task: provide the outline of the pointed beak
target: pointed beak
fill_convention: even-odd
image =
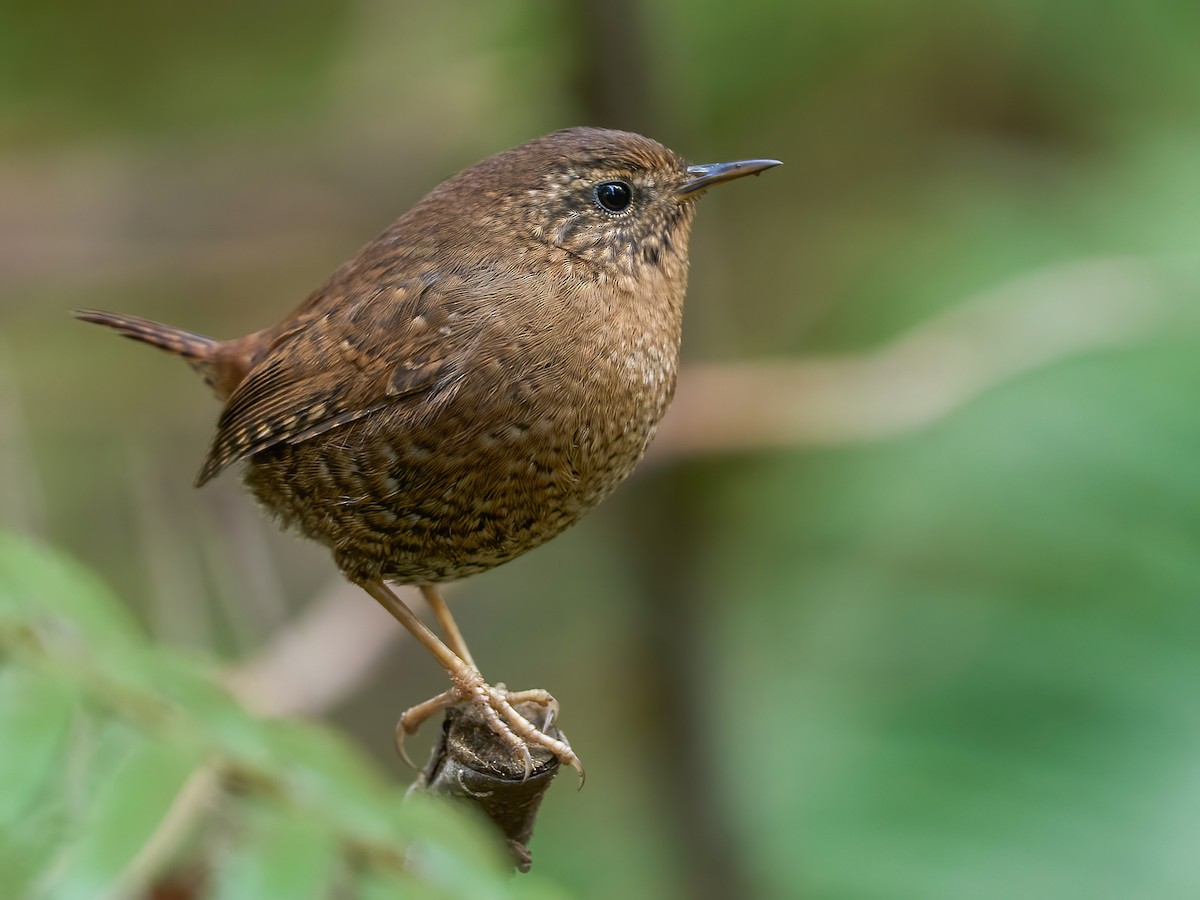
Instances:
[[[770,168],[781,165],[781,161],[770,159],[752,159],[739,161],[688,166],[687,173],[691,178],[676,189],[676,196],[681,199],[692,197],[716,184],[751,175],[756,175]]]

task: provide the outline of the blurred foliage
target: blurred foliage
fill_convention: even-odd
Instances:
[[[640,76],[596,123],[641,128],[697,161],[768,154],[786,160],[783,170],[706,198],[696,224],[684,354],[692,361],[867,352],[942,312],[1043,270],[1103,259],[1147,274],[1144,327],[1122,346],[1061,361],[1008,382],[927,429],[882,443],[711,459],[640,475],[578,528],[536,553],[464,585],[455,608],[487,675],[554,690],[590,778],[582,794],[550,793],[533,844],[535,867],[582,897],[714,896],[722,868],[746,895],[842,900],[1019,897],[1189,900],[1200,895],[1200,721],[1193,696],[1200,679],[1200,481],[1200,302],[1200,5],[1163,0],[938,0],[608,4],[622,27],[599,31],[582,4],[358,2],[160,4],[0,1],[0,524],[66,548],[112,582],[132,613],[80,600],[95,587],[26,585],[73,632],[139,651],[45,657],[25,606],[5,674],[0,782],[6,864],[28,879],[61,853],[63,877],[90,877],[131,854],[187,780],[212,757],[301,766],[316,797],[343,777],[366,809],[371,841],[408,815],[325,732],[253,722],[222,698],[179,648],[230,661],[250,657],[332,573],[326,552],[274,533],[229,478],[196,495],[188,489],[216,413],[186,367],[70,323],[68,307],[112,307],[227,336],[271,323],[436,180],[486,154],[552,128],[598,119],[581,88],[588,59]],[[230,857],[229,879],[291,878],[269,861],[303,857],[310,872],[345,871],[329,834],[360,831],[340,803],[307,820],[280,813],[282,800],[252,794],[225,799],[257,857]],[[442,689],[441,676],[421,655],[401,653],[331,718],[389,767],[389,731],[397,709]],[[665,724],[664,651],[683,657],[703,720],[685,735]],[[68,790],[72,813],[119,817],[121,826],[63,836]],[[126,797],[85,778],[98,765],[122,788],[133,766],[148,773]],[[687,595],[681,608],[647,586],[675,583]],[[126,619],[140,619],[166,651],[146,647]],[[66,736],[91,721],[82,750]],[[647,534],[647,502],[661,505]]]
[[[182,884],[211,885],[209,896],[224,898],[359,896],[464,897],[550,896],[535,878],[510,881],[496,843],[480,825],[442,803],[389,788],[339,736],[312,725],[255,719],[239,707],[214,680],[211,664],[149,645],[116,602],[91,576],[65,560],[13,536],[0,534],[0,732],[6,735],[5,754],[0,759],[0,880],[7,895],[92,899],[147,888],[183,861]]]
[[[231,124],[272,111],[283,114],[320,91],[328,67],[334,58],[349,10],[337,0],[304,0],[290,4],[285,17],[275,5],[213,2],[186,12],[143,0],[124,2],[117,16],[113,8],[89,4],[39,3],[26,0],[6,0],[3,7],[7,27],[0,29],[0,92],[8,112],[6,132],[33,143],[92,132],[199,130],[217,123]]]
[[[0,881],[8,897],[94,898],[132,895],[168,877],[176,864],[178,882],[217,898],[364,896],[463,897],[551,896],[535,879],[510,880],[495,841],[479,825],[442,803],[389,788],[339,736],[312,725],[255,719],[240,708],[214,680],[211,664],[149,645],[116,602],[93,578],[70,563],[16,537],[0,533],[0,732],[7,736],[0,764]]]
[[[1193,537],[1200,529],[1200,478],[1190,462],[1200,450],[1194,395],[1200,375],[1200,339],[1083,360],[1012,385],[926,435],[889,447],[796,462],[763,461],[725,479],[712,515],[745,520],[749,503],[766,524],[722,544],[709,578],[757,599],[754,615],[735,607],[718,611],[720,704],[733,718],[720,738],[725,758],[744,753],[755,734],[755,765],[729,769],[751,833],[757,871],[771,874],[771,896],[793,896],[797,866],[813,896],[854,898],[1191,897],[1200,889],[1200,863],[1190,849],[1200,840],[1199,719],[1190,698],[1200,680],[1200,568]]]

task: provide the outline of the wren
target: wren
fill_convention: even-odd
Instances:
[[[767,159],[690,166],[661,144],[635,133],[571,127],[485,159],[443,182],[344,265],[279,324],[238,339],[222,341],[136,317],[96,311],[77,311],[78,317],[181,356],[205,379],[225,406],[196,485],[241,462],[247,487],[280,522],[329,547],[339,568],[396,616],[449,672],[452,688],[402,715],[397,740],[446,706],[465,701],[478,704],[492,728],[530,764],[529,743],[542,746],[583,773],[574,751],[518,714],[512,704],[533,700],[556,713],[554,698],[544,690],[513,692],[485,683],[435,585],[496,567],[558,535],[612,491],[640,460],[674,392],[688,267],[688,240],[697,198],[711,186],[780,165]],[[397,596],[387,583],[419,585],[447,637],[443,643]]]

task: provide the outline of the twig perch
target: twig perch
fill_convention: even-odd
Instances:
[[[477,708],[464,703],[447,710],[442,730],[428,761],[409,792],[428,792],[469,803],[488,817],[503,835],[514,865],[519,871],[528,872],[532,861],[528,846],[542,799],[558,771],[559,761],[544,748],[529,745],[534,765],[530,778],[524,779],[524,760],[489,727]],[[517,710],[533,722],[545,712],[542,707],[529,703],[518,705]],[[554,724],[544,730],[551,736],[565,741],[565,736]]]

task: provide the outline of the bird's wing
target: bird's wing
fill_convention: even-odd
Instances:
[[[313,307],[279,335],[265,357],[236,388],[219,418],[216,434],[196,482],[203,485],[229,465],[281,443],[299,443],[397,403],[437,393],[454,382],[474,341],[463,317],[453,312],[463,300],[461,283],[452,285],[432,274],[412,282],[390,286],[367,301]]]

